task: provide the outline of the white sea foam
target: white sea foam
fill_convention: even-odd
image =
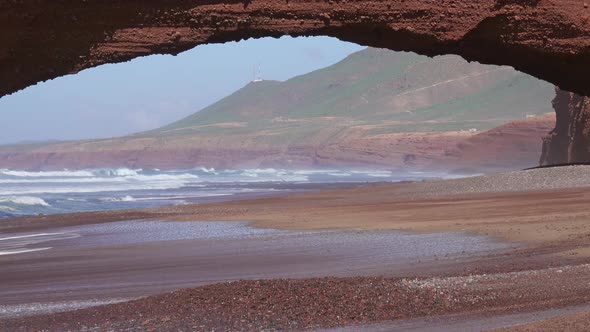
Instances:
[[[93,176],[107,176],[124,177],[137,176],[143,170],[141,169],[135,169],[119,168],[117,169],[101,169],[93,170],[92,173]]]
[[[391,171],[372,171],[370,172],[364,173],[371,177],[377,177],[381,178],[392,177],[393,175]],[[357,172],[356,174],[358,174]]]
[[[3,205],[0,205],[0,212],[16,212],[17,210],[11,207]]]
[[[50,206],[46,201],[41,198],[28,196],[15,196],[13,197],[0,197],[0,203],[10,204],[34,206],[35,205],[48,207]]]
[[[31,194],[59,194],[88,193],[111,192],[119,192],[139,190],[160,190],[180,188],[188,183],[185,181],[159,181],[161,182],[149,183],[145,183],[139,182],[135,183],[113,184],[107,184],[98,183],[93,185],[75,186],[44,186],[18,187],[14,187],[0,190],[0,194],[12,195]]]
[[[124,182],[127,180],[122,177],[103,178],[99,177],[90,177],[68,178],[51,178],[32,178],[10,179],[0,179],[0,184],[49,184],[72,183],[89,183],[112,182]]]
[[[100,199],[101,201],[110,202],[135,202],[136,200],[135,198],[130,195],[127,195],[123,197],[108,197]]]
[[[0,251],[0,256],[11,255],[25,253],[40,251],[48,250],[52,248],[53,247],[45,247],[43,248],[23,249],[6,250]]]
[[[120,201],[125,202],[133,202],[137,200],[133,197],[129,195],[127,195],[125,196],[121,198],[120,197]]]
[[[37,172],[3,171],[0,175],[0,183],[2,187],[0,191],[0,197],[11,195],[52,194],[69,193],[85,193],[140,190],[159,190],[180,188],[190,183],[196,182],[200,179],[198,175],[188,173],[166,172],[144,172],[140,169],[131,169],[122,168],[118,169],[101,169],[72,172],[67,171],[59,172]]]
[[[349,177],[353,174],[350,173],[340,172],[331,172],[326,174],[332,176],[337,177]]]
[[[58,178],[75,178],[98,177],[134,176],[138,175],[143,169],[137,169],[119,168],[113,169],[105,168],[103,169],[93,169],[72,171],[65,169],[61,171],[41,171],[35,172],[16,170],[0,169],[0,176],[3,175],[13,177],[20,177],[43,178],[49,177]]]
[[[79,234],[71,233],[39,233],[35,234],[31,234],[14,236],[0,238],[0,241],[16,240],[27,239],[35,239],[28,244],[43,242],[51,240],[68,238],[77,237],[80,235]]]
[[[51,183],[55,184],[64,183],[126,183],[136,181],[144,181],[148,182],[153,181],[164,181],[187,180],[197,180],[200,178],[196,175],[186,173],[182,174],[163,174],[147,175],[128,173],[127,175],[109,176],[102,176],[104,177],[97,176],[73,178],[40,178],[34,179],[30,178],[22,179],[0,179],[0,184],[46,184]]]
[[[70,171],[66,170],[62,171],[44,171],[36,172],[20,171],[4,169],[0,169],[0,175],[4,175],[16,177],[90,177],[94,175],[91,171],[82,170],[78,171]]]
[[[335,177],[347,177],[354,175],[364,174],[369,177],[376,177],[385,178],[393,175],[390,171],[357,172],[334,170],[301,170],[295,171],[270,168],[238,170],[228,170],[218,171],[213,168],[202,167],[187,171],[164,171],[120,168],[116,169],[100,169],[77,171],[30,172],[22,171],[0,170],[0,184],[6,185],[0,193],[6,195],[19,195],[41,193],[74,193],[112,191],[163,189],[173,189],[182,187],[188,184],[193,185],[200,182],[273,182],[279,181],[296,182],[310,182],[310,176],[319,177],[323,175]]]
[[[185,173],[183,174],[168,174],[146,175],[141,175],[127,176],[124,178],[130,180],[145,181],[165,181],[188,180],[198,180],[199,176],[191,174]]]
[[[81,300],[71,301],[32,303],[9,305],[0,304],[0,317],[5,318],[24,317],[33,315],[55,313],[80,309],[109,304],[118,303],[131,300],[131,298],[114,298],[105,300],[99,299]]]
[[[261,182],[266,181],[281,181],[300,182],[304,182],[309,180],[308,176],[285,170],[279,170],[271,168],[265,169],[250,169],[239,171],[239,175],[243,177],[241,180],[244,182],[252,182],[252,179],[254,179]]]
[[[263,175],[270,176],[279,176],[291,174],[294,174],[294,172],[286,170],[279,170],[272,168],[268,168],[264,169],[249,169],[243,170],[241,174],[243,175],[250,176],[259,176]]]
[[[5,255],[11,255],[51,249],[53,247],[33,247],[33,246],[41,243],[59,240],[73,239],[81,236],[79,233],[71,232],[66,232],[64,233],[47,233],[25,234],[15,235],[3,237],[0,238],[0,256]]]
[[[202,167],[197,169],[202,172],[216,175],[218,174],[215,169],[216,168],[210,168]]]
[[[407,179],[419,179],[434,176],[442,177],[446,174],[418,173],[409,173],[399,174],[393,171],[377,170],[289,170],[270,168],[235,170],[220,170],[204,167],[198,167],[188,170],[169,170],[117,168],[107,168],[73,171],[69,170],[36,172],[0,169],[0,211],[4,215],[70,212],[113,208],[114,204],[106,204],[106,202],[121,202],[121,206],[125,203],[131,208],[139,204],[131,204],[136,201],[163,200],[152,204],[171,204],[169,196],[179,197],[179,199],[225,195],[230,195],[246,191],[250,183],[264,183],[281,182],[296,183],[350,181],[395,181]],[[256,187],[255,191],[268,191],[272,189]]]

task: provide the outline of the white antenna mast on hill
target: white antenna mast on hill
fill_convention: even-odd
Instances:
[[[261,74],[261,65],[259,64],[258,68],[258,72],[256,72],[256,68],[254,68],[253,73],[253,81],[251,82],[259,82],[263,81]]]

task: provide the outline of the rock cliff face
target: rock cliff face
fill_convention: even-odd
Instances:
[[[422,0],[363,1],[359,0],[338,1],[294,0],[286,1],[264,0],[130,0],[126,1],[114,0],[59,1],[49,0],[0,0],[0,78],[0,97],[38,82],[106,63],[122,62],[140,56],[158,53],[176,54],[200,44],[230,41],[253,37],[291,35],[328,35],[361,44],[430,55],[454,53],[471,60],[494,64],[505,64],[551,82],[566,90],[590,96],[590,7],[582,0],[475,0],[469,1],[447,0],[430,1]],[[570,123],[577,133],[587,132],[583,123]],[[558,160],[550,149],[551,160]]]
[[[132,137],[91,141],[58,143],[46,146],[26,146],[0,147],[0,168],[39,170],[51,170],[97,168],[133,168],[186,169],[202,166],[219,169],[278,168],[307,169],[312,168],[391,169],[433,171],[452,171],[462,173],[475,173],[503,171],[535,166],[539,158],[542,138],[555,125],[555,115],[550,115],[515,121],[481,133],[466,132],[392,133],[368,136],[366,130],[359,127],[344,131],[328,127],[309,135],[309,141],[280,146],[256,143],[256,138],[243,136],[233,138],[229,133],[226,138],[215,139],[190,135],[161,138]],[[313,144],[324,137],[335,137],[334,141],[319,145]]]
[[[550,113],[545,115],[511,122],[493,129],[474,135],[460,142],[452,149],[447,150],[446,154],[449,158],[437,164],[445,169],[454,169],[458,171],[473,172],[487,172],[504,171],[510,169],[519,169],[537,166],[538,158],[541,153],[542,142],[543,138],[555,125],[555,114]]]
[[[544,139],[543,146],[543,150],[540,162],[541,165],[548,165],[566,163],[578,163],[590,161],[590,98],[558,89],[556,89],[556,96],[552,102],[556,113],[556,127]]]
[[[252,138],[246,138],[242,144],[231,139],[218,142],[202,137],[178,137],[164,140],[150,139],[104,140],[79,144],[73,143],[65,143],[44,147],[29,147],[21,149],[0,148],[0,168],[36,170],[50,170],[103,168],[184,169],[203,167],[219,169],[243,169],[266,168],[311,169],[319,168],[328,169],[404,169],[429,170],[432,163],[445,159],[445,149],[451,148],[469,135],[468,133],[453,132],[445,133],[408,133],[381,135],[374,137],[366,137],[356,130],[345,133],[338,133],[339,142],[321,146],[305,144],[286,146],[271,146],[259,144],[252,144]],[[328,129],[313,136],[334,135],[336,131]]]

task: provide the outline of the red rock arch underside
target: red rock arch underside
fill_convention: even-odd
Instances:
[[[254,37],[291,35],[296,36],[326,35],[365,45],[432,55],[454,53],[470,60],[493,64],[510,65],[517,69],[553,83],[562,89],[586,96],[590,95],[590,9],[582,0],[396,0],[392,1],[318,0],[260,0],[226,1],[204,0],[0,0],[0,96],[9,94],[41,81],[72,73],[101,64],[121,62],[140,56],[159,53],[177,54],[200,44],[231,41]],[[542,163],[590,160],[588,145],[587,103],[583,97],[562,92],[557,94],[555,105],[558,116],[558,126],[547,139]],[[570,96],[571,102],[562,102],[566,94]]]

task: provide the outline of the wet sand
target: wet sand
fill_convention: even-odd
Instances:
[[[0,317],[14,317],[66,310],[160,293],[177,289],[233,280],[282,278],[302,278],[332,276],[366,276],[375,275],[398,276],[423,270],[431,273],[436,269],[446,270],[460,263],[477,260],[481,257],[507,250],[511,245],[493,241],[488,238],[457,233],[413,234],[394,231],[287,231],[251,228],[246,223],[232,222],[186,222],[130,221],[56,228],[52,233],[16,233],[0,237],[0,252],[11,253],[0,256],[0,299]],[[3,246],[11,249],[2,252]]]
[[[83,266],[84,262],[95,257],[106,265],[116,263],[113,267],[129,264],[129,259],[118,262],[108,256],[128,250],[128,258],[138,254],[143,260],[168,261],[173,271],[187,269],[178,275],[160,266],[151,270],[147,265],[129,265],[125,273],[159,276],[158,283],[151,279],[139,287],[153,289],[155,293],[180,287],[193,287],[204,280],[182,278],[193,272],[195,251],[204,254],[201,258],[214,257],[217,265],[226,248],[254,248],[242,256],[225,252],[230,263],[214,270],[212,263],[202,265],[202,270],[220,272],[208,281],[215,282],[232,270],[229,279],[270,279],[280,277],[299,277],[305,298],[321,295],[333,299],[321,305],[333,306],[353,316],[345,318],[336,312],[306,319],[305,314],[314,303],[293,297],[289,280],[255,284],[260,293],[276,289],[263,299],[246,292],[241,298],[253,306],[228,305],[225,295],[254,287],[246,281],[177,292],[136,301],[50,316],[37,316],[22,320],[1,320],[0,324],[14,328],[46,326],[59,330],[72,320],[91,326],[143,330],[146,326],[134,316],[140,313],[151,317],[148,323],[162,330],[204,330],[229,326],[237,330],[265,329],[272,330],[329,327],[446,314],[470,313],[478,315],[502,315],[588,304],[590,297],[590,229],[588,203],[590,199],[590,167],[548,169],[497,175],[480,178],[417,183],[364,185],[355,188],[318,191],[279,197],[197,205],[178,206],[147,210],[34,217],[4,220],[0,224],[1,233],[48,232],[58,228],[111,223],[126,220],[175,220],[191,224],[195,221],[250,221],[259,229],[289,230],[295,232],[317,232],[319,238],[328,240],[330,232],[364,232],[383,235],[388,232],[409,231],[425,234],[457,232],[491,237],[502,243],[508,241],[513,247],[489,251],[475,259],[469,254],[414,257],[403,264],[386,265],[379,257],[389,257],[391,253],[381,256],[391,239],[376,241],[371,237],[360,244],[334,246],[340,254],[329,253],[327,247],[313,252],[283,240],[271,250],[259,245],[266,241],[243,242],[233,240],[198,246],[186,250],[185,240],[125,245],[115,248],[91,248],[68,253],[51,243],[56,249],[0,257],[16,270],[6,280],[13,290],[18,290],[18,280],[29,267],[38,268],[37,273],[45,269],[43,255],[55,255],[50,259],[66,265],[78,261],[76,274],[56,273],[55,277],[75,284],[85,277],[101,276],[105,269]],[[365,293],[362,287],[375,281],[350,276],[383,276],[393,279],[379,279],[386,298],[392,292],[413,298],[415,302],[402,302],[393,310],[375,300],[375,294]],[[134,296],[141,293],[131,287],[113,290],[99,289],[83,291],[81,287],[72,294],[83,294],[83,298],[98,297],[102,294]],[[349,288],[350,292],[360,292],[351,305],[335,306],[347,301],[346,295],[336,291],[334,286],[341,282]],[[22,284],[34,291],[13,296],[36,301],[33,293],[42,294],[23,278]],[[193,298],[194,294],[206,297],[215,313]],[[347,277],[340,281],[315,279],[326,274]],[[123,317],[106,323],[96,319],[110,316],[115,311]],[[186,316],[178,316],[168,309],[177,306],[187,309]],[[16,263],[20,255],[30,257],[27,263]],[[256,262],[267,253],[276,258]],[[365,303],[369,306],[358,312],[358,303]],[[294,325],[281,325],[284,319],[291,319]],[[110,275],[116,280],[121,280],[122,275]],[[188,324],[206,322],[194,328]],[[275,251],[283,245],[287,252]],[[326,309],[318,303],[317,312]],[[166,288],[167,280],[175,285]],[[51,295],[51,299],[57,301],[59,297]]]

